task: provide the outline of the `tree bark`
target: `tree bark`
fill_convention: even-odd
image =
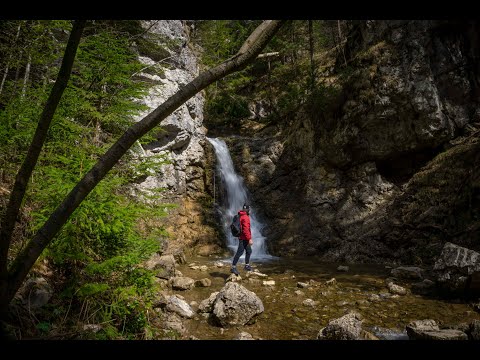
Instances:
[[[24,76],[23,84],[22,89],[22,97],[25,97],[27,84],[29,79],[30,74],[31,60],[31,54],[29,54],[26,68]]]
[[[7,78],[9,69],[10,62],[12,58],[12,52],[10,52],[6,66],[5,71],[3,76],[2,81],[0,85],[0,94],[2,93],[6,78]],[[12,47],[16,44],[19,37],[22,23],[21,21],[18,26],[17,31]]]
[[[8,305],[33,265],[41,253],[63,226],[70,216],[85,198],[136,141],[156,126],[164,119],[190,98],[209,85],[231,73],[242,69],[253,61],[279,29],[285,21],[277,20],[268,20],[261,23],[247,39],[241,48],[236,54],[219,65],[202,73],[189,83],[180,88],[177,92],[140,121],[131,126],[106,152],[71,191],[64,200],[56,209],[42,227],[13,262],[8,275],[8,282],[2,285],[8,288],[3,292],[3,303]]]
[[[309,39],[309,43],[310,63],[311,67],[310,82],[310,90],[313,91],[315,86],[315,75],[314,54],[314,47],[313,28],[313,24],[312,20],[308,20]]]
[[[1,225],[0,234],[0,313],[7,306],[14,294],[8,291],[12,288],[7,270],[8,254],[12,235],[18,215],[22,200],[23,200],[29,179],[37,162],[41,149],[46,138],[48,129],[56,109],[69,79],[73,63],[83,29],[85,25],[86,20],[76,20],[73,26],[66,48],[59,73],[42,113],[30,146],[24,161],[17,175]]]
[[[338,29],[339,37],[339,42],[341,45],[343,41],[343,38],[341,29],[341,25],[340,20],[337,20]],[[347,61],[345,55],[344,47],[342,44],[341,48],[341,49],[343,56],[345,68],[347,65]]]

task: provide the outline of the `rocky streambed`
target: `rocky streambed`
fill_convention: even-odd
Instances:
[[[156,306],[158,313],[162,315],[165,339],[231,340],[236,339],[289,340],[330,339],[378,339],[391,340],[414,339],[480,339],[480,315],[477,304],[459,299],[446,300],[436,296],[433,283],[429,279],[428,271],[417,267],[391,267],[383,265],[358,265],[319,262],[312,259],[296,259],[279,258],[260,263],[253,263],[254,272],[247,272],[239,265],[240,277],[230,274],[230,259],[218,257],[199,257],[187,259],[183,256],[166,255],[160,263],[166,272],[159,279],[164,289]]]

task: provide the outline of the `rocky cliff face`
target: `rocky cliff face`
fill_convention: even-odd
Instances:
[[[328,106],[313,106],[297,116],[288,129],[269,129],[232,144],[238,165],[269,226],[265,231],[272,253],[280,255],[315,255],[329,261],[393,261],[415,263],[432,262],[432,257],[439,254],[443,243],[451,241],[479,250],[478,238],[480,234],[480,163],[477,125],[480,121],[480,61],[479,24],[466,22],[426,21],[368,21],[352,25],[346,48],[347,67],[342,66],[343,60],[323,74],[332,84]]]
[[[185,248],[193,244],[209,243],[209,251],[219,251],[221,240],[215,229],[215,224],[211,219],[208,190],[209,182],[205,169],[211,167],[212,157],[204,152],[206,130],[203,124],[203,110],[204,98],[203,93],[199,93],[188,101],[160,123],[159,130],[154,134],[155,140],[147,144],[135,148],[139,160],[149,159],[157,162],[167,161],[155,171],[152,170],[140,179],[137,184],[132,184],[132,191],[146,201],[153,196],[160,195],[159,206],[166,204],[174,204],[163,224],[170,235],[167,252]],[[152,83],[149,94],[140,101],[149,108],[138,116],[138,121],[163,102],[183,85],[191,81],[198,73],[197,60],[188,38],[189,27],[185,22],[177,20],[156,20],[154,21],[143,21],[142,25],[147,31],[145,35],[154,40],[159,47],[146,49],[139,47],[139,58],[145,65],[144,70],[136,76]]]

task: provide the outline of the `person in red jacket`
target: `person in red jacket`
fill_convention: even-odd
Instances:
[[[239,259],[242,255],[244,251],[246,252],[245,259],[245,265],[244,269],[247,271],[253,270],[249,264],[250,257],[252,252],[251,245],[253,245],[253,242],[251,234],[250,219],[249,215],[250,211],[250,206],[244,203],[243,209],[238,212],[238,214],[240,217],[240,221],[241,233],[239,237],[239,244],[235,255],[233,259],[231,270],[235,275],[239,275],[236,265]]]

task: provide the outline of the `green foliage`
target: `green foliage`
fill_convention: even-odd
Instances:
[[[141,338],[145,327],[149,326],[146,312],[150,309],[154,283],[154,273],[138,265],[160,249],[160,238],[167,235],[159,224],[170,204],[145,204],[132,197],[126,186],[138,177],[159,169],[167,161],[161,155],[135,162],[128,153],[90,193],[72,215],[41,256],[67,276],[59,298],[79,305],[88,303],[93,312],[85,315],[92,321],[107,324],[98,336],[110,339],[126,337]],[[134,116],[146,108],[134,101],[147,92],[149,85],[134,79],[132,75],[143,68],[133,48],[133,43],[138,40],[147,47],[150,40],[142,38],[143,29],[137,21],[102,20],[91,23],[85,29],[74,64],[71,77],[51,124],[46,141],[27,189],[23,207],[29,218],[24,236],[29,237],[41,227],[58,205],[102,155],[133,121]],[[0,97],[0,175],[7,176],[10,184],[28,149],[37,124],[56,77],[71,26],[71,21],[22,21],[0,21],[0,69],[9,69]],[[59,316],[59,310],[48,313],[37,328],[46,333],[52,329],[48,326]],[[25,48],[29,51],[31,72],[25,87],[22,83],[28,58]],[[21,31],[17,40],[16,35],[19,24]],[[12,257],[19,250],[13,248]],[[25,239],[16,242],[21,246]]]
[[[99,293],[105,292],[110,287],[106,284],[99,283],[88,283],[81,286],[78,290],[78,296],[81,297],[85,297],[92,296]]]
[[[39,331],[43,333],[47,333],[49,332],[51,328],[51,324],[47,322],[39,322],[36,326],[36,327]]]
[[[246,117],[250,114],[248,107],[248,101],[245,96],[237,96],[227,92],[223,92],[218,95],[210,99],[210,101],[206,105],[205,110],[209,115],[212,119],[218,119],[217,122],[230,123],[235,120],[238,120]]]
[[[310,101],[310,97],[318,84],[318,80],[312,79],[310,57],[310,36],[308,24],[308,20],[294,20],[286,23],[267,45],[263,52],[267,53],[274,52],[277,56],[258,59],[242,71],[229,75],[208,88],[206,93],[205,122],[209,127],[234,124],[240,120],[250,116],[249,103],[256,101],[262,101],[270,110],[270,116],[260,120],[266,122],[277,122],[288,118],[297,112],[300,106]],[[209,20],[197,22],[198,28],[195,40],[204,50],[202,60],[206,66],[214,66],[225,60],[236,52],[260,21],[234,20]],[[335,45],[329,33],[334,24],[326,21],[312,21],[313,51],[317,54]]]

